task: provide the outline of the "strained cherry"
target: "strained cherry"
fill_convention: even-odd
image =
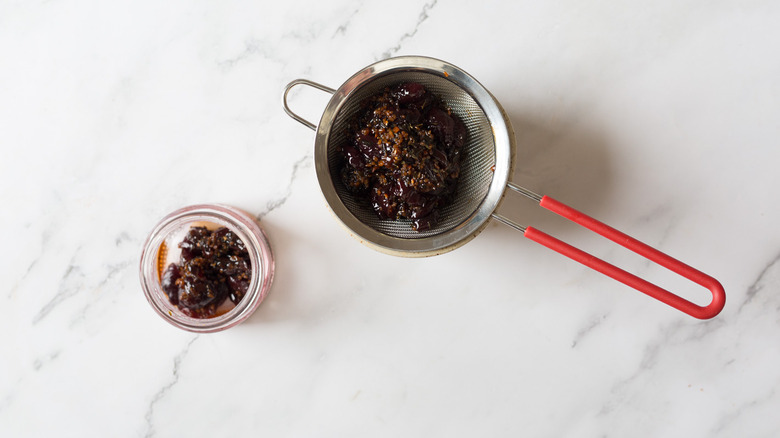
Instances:
[[[229,299],[234,304],[238,304],[248,289],[252,271],[248,252],[242,240],[233,232],[224,226],[212,231],[205,227],[191,227],[180,243],[181,254],[178,263],[171,263],[161,275],[161,287],[173,305],[177,306],[183,314],[196,318],[210,318],[216,316],[221,306]]]
[[[340,149],[344,159],[340,174],[345,187],[352,193],[365,198],[380,219],[407,219],[412,221],[412,229],[422,231],[434,227],[438,221],[438,210],[449,204],[455,194],[467,133],[465,125],[440,99],[418,82],[404,82],[366,99],[362,108],[350,123],[346,140]]]

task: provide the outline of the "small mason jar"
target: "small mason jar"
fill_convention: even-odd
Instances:
[[[252,216],[236,208],[215,204],[206,204],[184,207],[171,213],[162,219],[153,230],[144,244],[140,264],[140,279],[146,297],[154,310],[164,319],[174,326],[187,331],[202,333],[222,331],[239,324],[250,316],[268,294],[274,276],[274,258],[266,236],[261,227]],[[192,226],[204,226],[212,230],[223,226],[236,234],[244,244],[248,252],[251,268],[251,277],[247,291],[243,297],[234,307],[218,311],[216,316],[208,318],[194,318],[183,313],[177,306],[172,304],[161,286],[162,273],[168,264],[175,261],[179,251],[178,245]]]

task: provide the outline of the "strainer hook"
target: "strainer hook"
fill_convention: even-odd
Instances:
[[[287,99],[288,94],[293,87],[300,85],[306,85],[334,95],[336,90],[312,81],[304,79],[296,79],[289,83],[285,88],[283,95],[283,107],[285,111],[289,116],[312,130],[316,130],[317,126],[313,123],[308,121],[291,110],[288,104]]]

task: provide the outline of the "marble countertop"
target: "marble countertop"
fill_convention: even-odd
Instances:
[[[780,4],[771,1],[531,2],[402,1],[391,4],[350,0],[266,2],[12,1],[0,2],[0,193],[4,202],[0,310],[0,436],[108,437],[224,436],[325,437],[472,436],[615,437],[772,437],[780,435],[780,171],[780,28]],[[336,88],[359,69],[383,58],[410,54],[437,57],[465,69],[491,91],[507,110],[518,139],[514,182],[567,203],[716,277],[728,292],[725,310],[712,320],[699,321],[552,252],[495,220],[475,239],[452,253],[424,259],[395,258],[372,250],[351,237],[329,211],[318,186],[313,159],[314,134],[282,111],[281,92],[289,81],[303,77]],[[248,321],[221,333],[196,335],[172,327],[155,314],[143,296],[137,272],[142,243],[154,225],[171,210],[208,201],[232,205],[255,214],[268,234],[276,256],[276,278],[268,297]],[[514,195],[508,195],[499,212],[521,223],[542,229],[695,301],[707,304],[709,292]],[[305,118],[317,122],[330,96],[312,89],[293,92],[289,101]]]

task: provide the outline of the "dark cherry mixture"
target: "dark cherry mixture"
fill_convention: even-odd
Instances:
[[[341,175],[342,180],[349,191],[366,198],[381,219],[411,219],[413,231],[424,231],[436,225],[440,209],[452,201],[460,171],[460,164],[467,132],[463,123],[441,100],[419,83],[408,82],[398,85],[368,99],[350,126],[348,141],[341,149],[344,159]]]
[[[211,231],[204,227],[192,227],[179,245],[181,252],[179,263],[171,263],[162,273],[161,284],[171,303],[175,305],[186,315],[197,318],[208,318],[216,316],[218,308],[228,299],[234,304],[238,304],[247,291],[251,277],[251,265],[248,252],[244,244],[235,233],[224,227]]]

